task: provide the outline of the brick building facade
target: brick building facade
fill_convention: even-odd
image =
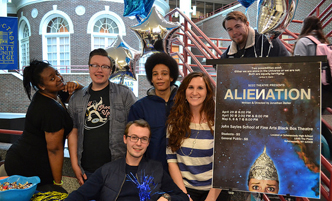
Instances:
[[[87,34],[89,21],[96,13],[113,13],[122,19],[125,25],[125,33],[119,33],[123,36],[123,40],[135,49],[139,48],[139,43],[138,39],[130,27],[138,23],[136,19],[131,19],[128,17],[122,17],[124,7],[123,3],[107,1],[94,1],[82,0],[80,1],[46,1],[25,6],[17,11],[17,15],[19,23],[23,16],[30,25],[31,34],[29,38],[30,48],[30,58],[33,58],[41,60],[43,59],[43,51],[45,51],[45,44],[43,48],[43,32],[46,30],[41,30],[43,17],[44,19],[46,15],[54,15],[55,18],[60,15],[56,13],[63,13],[70,17],[73,25],[69,38],[70,38],[70,51],[71,65],[86,65],[89,53],[93,49],[91,46],[91,34]],[[86,12],[82,15],[78,15],[75,10],[79,6],[83,6]],[[36,18],[32,17],[33,10],[38,12]],[[53,14],[48,14],[49,12],[53,12]]]

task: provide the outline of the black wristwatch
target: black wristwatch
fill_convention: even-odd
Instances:
[[[169,201],[171,201],[171,196],[167,193],[165,193],[161,196],[167,199]]]

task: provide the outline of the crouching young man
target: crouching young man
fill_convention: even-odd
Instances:
[[[150,134],[150,125],[144,120],[141,119],[130,122],[126,125],[125,133],[123,137],[124,142],[127,148],[126,157],[108,163],[97,169],[87,181],[77,190],[73,192],[67,197],[66,201],[80,201],[96,199],[101,200],[113,200],[122,201],[126,200],[135,201],[140,201],[139,193],[145,193],[146,200],[152,200],[165,201],[169,200],[176,201],[189,200],[188,196],[179,189],[168,174],[164,171],[161,163],[159,162],[147,159],[143,156],[149,144],[151,132]],[[139,185],[146,190],[140,192]]]

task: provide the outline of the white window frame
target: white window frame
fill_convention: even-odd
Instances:
[[[119,33],[104,33],[96,32],[93,31],[92,35],[91,33],[91,44],[92,50],[98,48],[99,48],[99,47],[95,47],[95,38],[100,38],[104,39],[103,46],[100,47],[100,48],[105,48],[112,44],[113,43],[109,43],[109,39],[113,41],[111,42],[115,41],[116,38]],[[94,24],[92,29],[94,30],[94,27],[97,21],[101,19],[109,19],[113,21],[116,25],[119,32],[119,27],[117,23],[112,19],[109,17],[101,17],[103,18],[98,18],[95,20],[95,24]]]
[[[28,65],[30,62],[30,51],[29,42],[29,38],[31,35],[31,29],[30,24],[28,20],[25,16],[22,15],[19,21],[19,69],[23,74],[23,67]],[[28,37],[24,37],[24,29],[26,25],[28,28]],[[24,59],[23,56],[23,52],[25,52],[26,54],[26,56],[25,63],[22,63]],[[25,50],[23,51],[22,48],[23,45],[25,45]]]
[[[57,68],[60,73],[71,73],[70,62],[71,64],[70,49],[70,35],[68,34],[64,34],[58,33],[60,34],[56,34],[52,33],[54,34],[47,34],[47,36],[45,36],[46,44],[46,51],[42,51],[45,52],[46,52],[47,59],[44,60],[49,60],[48,56],[47,54],[49,53],[47,49],[47,39],[50,38],[56,38],[57,42],[56,41],[57,55],[57,65],[61,65],[60,62],[61,61],[60,54],[60,38],[63,37],[67,37],[69,41],[69,45],[68,43],[69,49],[69,58],[63,60],[69,60],[69,65],[68,63],[69,68],[65,69],[64,67],[59,67]],[[50,61],[51,64],[54,65],[56,65],[55,64]]]
[[[39,30],[39,34],[42,35],[43,60],[48,60],[48,59],[47,38],[52,37],[56,37],[57,39],[57,60],[58,64],[56,65],[60,65],[60,42],[59,44],[60,37],[68,37],[69,41],[69,62],[68,66],[72,65],[71,64],[71,53],[70,44],[71,46],[70,39],[70,35],[74,33],[74,28],[73,23],[69,16],[65,13],[56,9],[54,6],[54,10],[50,11],[44,15],[40,23]],[[47,28],[50,21],[57,17],[58,17],[62,18],[66,20],[68,24],[68,32],[54,33],[47,33]],[[70,66],[68,70],[67,68],[67,73],[71,72]],[[59,69],[60,72],[63,72],[62,69]]]
[[[118,35],[125,36],[126,34],[126,30],[125,25],[121,17],[115,13],[108,10],[109,8],[110,7],[105,7],[105,11],[101,11],[93,15],[90,19],[88,23],[87,29],[87,33],[91,35],[91,50],[95,49],[94,46],[95,46],[94,42],[94,38],[96,37],[100,37],[105,38],[105,47],[103,48],[106,48],[108,44],[108,39],[110,38],[115,40]],[[114,21],[117,25],[119,32],[118,34],[108,33],[98,33],[94,32],[94,26],[96,22],[103,18],[108,18]]]

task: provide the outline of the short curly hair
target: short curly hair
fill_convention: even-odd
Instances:
[[[173,78],[172,83],[171,81],[170,85],[175,85],[173,84],[177,81],[179,74],[179,70],[178,65],[175,59],[169,55],[165,53],[155,53],[148,57],[148,58],[146,61],[145,66],[146,76],[151,85],[153,86],[153,83],[151,82],[152,78],[152,71],[154,67],[158,64],[163,64],[169,68],[170,73],[170,77]]]

